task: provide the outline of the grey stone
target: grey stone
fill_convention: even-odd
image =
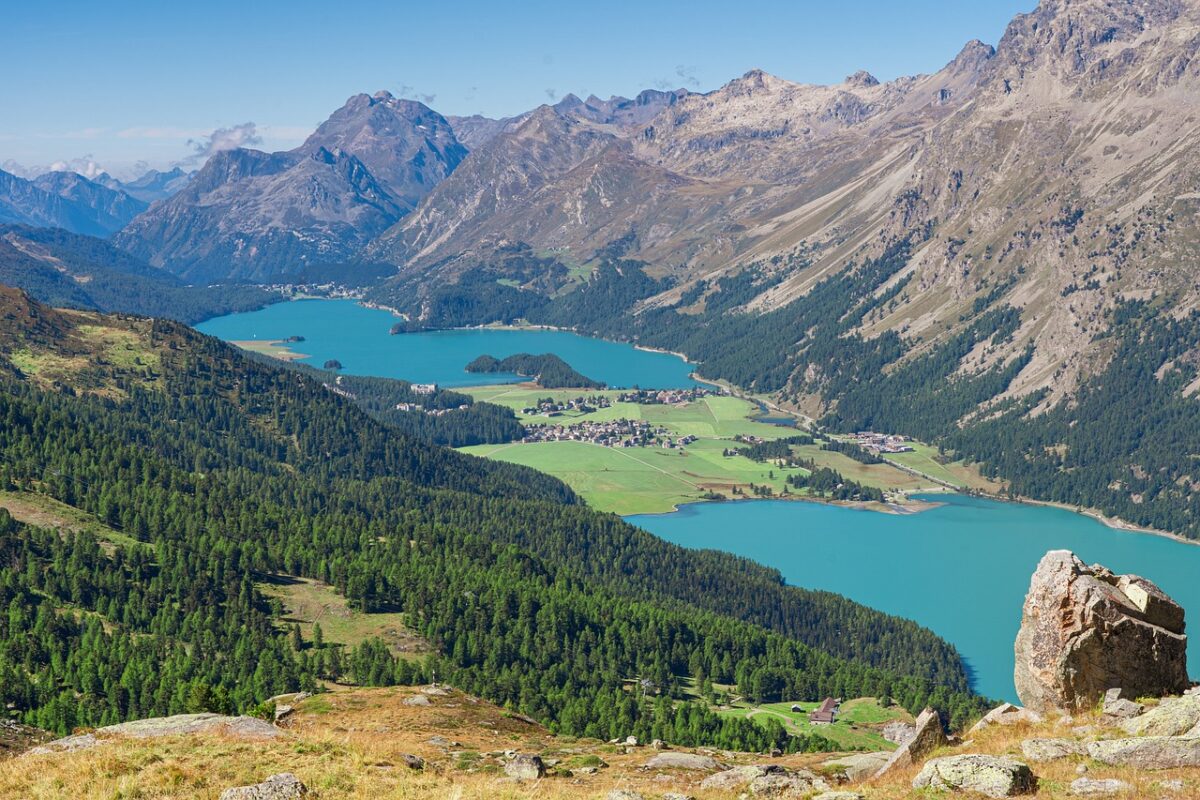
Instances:
[[[675,792],[667,792],[662,795],[662,800],[695,800],[695,798],[686,794]]]
[[[780,770],[756,778],[751,781],[748,788],[751,795],[757,797],[791,797],[806,796],[815,790],[822,790],[830,788],[826,782],[815,774],[804,770],[796,771]]]
[[[837,790],[822,793],[813,797],[812,800],[864,800],[864,796],[856,792],[846,791],[835,791]]]
[[[414,695],[404,699],[403,704],[407,706],[429,706],[433,704],[428,697],[424,695]]]
[[[1071,782],[1068,790],[1070,794],[1080,796],[1105,796],[1115,794],[1129,790],[1131,785],[1123,781],[1111,778],[1106,779],[1079,778]]]
[[[660,752],[647,761],[644,766],[648,769],[672,769],[710,771],[727,769],[726,766],[710,756],[690,753],[676,752]]]
[[[1142,737],[1096,741],[1088,744],[1088,755],[1095,760],[1110,765],[1129,766],[1142,769],[1163,769],[1200,766],[1200,738],[1188,737],[1148,736]]]
[[[846,780],[853,782],[865,780],[876,774],[888,760],[891,754],[885,751],[871,752],[850,754],[832,759],[823,763],[823,766],[845,775]]]
[[[23,755],[35,756],[89,749],[99,744],[100,740],[92,733],[73,735],[49,742],[43,745],[36,746],[26,751]]]
[[[784,772],[782,768],[776,765],[753,765],[736,767],[717,773],[701,781],[701,788],[727,790],[738,789],[746,786],[757,778],[770,774]]]
[[[668,749],[667,745],[663,740],[659,739],[653,739],[650,744],[651,749],[660,750]]]
[[[632,790],[618,788],[610,790],[606,796],[606,800],[645,800],[645,796],[640,793]]]
[[[874,775],[881,776],[894,769],[908,767],[939,747],[948,743],[937,713],[927,707],[917,718],[913,735],[894,751]]]
[[[307,790],[303,783],[292,773],[280,773],[269,777],[263,782],[258,784],[227,789],[221,793],[220,800],[293,800],[307,796]]]
[[[400,754],[400,760],[409,768],[415,770],[423,770],[425,766],[425,761],[420,757],[413,754],[407,754]]]
[[[1181,696],[1183,697],[1165,698],[1156,706],[1135,717],[1128,719],[1121,723],[1121,728],[1132,735],[1145,736],[1178,736],[1189,732],[1200,723],[1200,696]]]
[[[1183,791],[1185,784],[1183,780],[1179,779],[1169,779],[1161,781],[1157,784],[1160,789],[1171,792],[1176,792]]]
[[[540,756],[533,754],[517,754],[504,764],[505,775],[518,780],[535,780],[544,777],[546,773],[545,765]]]
[[[1116,575],[1100,565],[1087,566],[1067,550],[1048,551],[1032,577],[1015,646],[1015,683],[1022,705],[1035,711],[1060,710],[1070,712],[1091,708],[1111,687],[1121,687],[1131,696],[1158,696],[1180,693],[1191,685],[1187,675],[1183,609],[1153,583],[1136,575]]]
[[[911,783],[914,788],[925,788],[970,791],[994,798],[1000,798],[1036,792],[1037,781],[1029,767],[1023,763],[1007,757],[966,754],[933,759],[927,762]]]
[[[993,709],[971,727],[968,733],[974,734],[992,725],[1000,725],[1004,726],[1022,723],[1037,724],[1043,721],[1042,716],[1036,712],[1005,702]]]
[[[1086,744],[1077,740],[1054,738],[1036,738],[1023,741],[1021,745],[1022,753],[1026,759],[1036,762],[1043,762],[1057,760],[1068,757],[1086,754]]]

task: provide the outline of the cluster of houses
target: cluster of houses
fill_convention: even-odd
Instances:
[[[901,435],[884,434],[867,431],[861,431],[854,434],[854,441],[859,447],[870,452],[879,453],[900,453],[913,451],[913,447],[908,443],[909,438]]]
[[[423,404],[407,402],[396,403],[395,409],[400,411],[411,412],[424,411],[425,414],[431,416],[441,416],[455,411],[469,409],[469,404],[463,404],[451,409],[444,408],[426,409]]]
[[[607,396],[601,395],[586,396],[581,396],[568,399],[558,400],[548,397],[537,400],[535,404],[522,409],[522,413],[527,416],[542,415],[549,417],[557,417],[570,410],[582,414],[590,413],[599,409],[611,407],[611,402]]]
[[[670,437],[667,429],[660,426],[653,426],[645,420],[633,420],[623,418],[609,421],[587,421],[564,425],[544,425],[528,426],[523,442],[576,441],[611,447],[660,447],[668,449],[675,449],[697,441],[695,436]]]
[[[648,405],[676,405],[692,402],[717,393],[709,389],[694,387],[695,388],[679,389],[649,390],[637,389],[618,395],[618,401]],[[726,390],[721,394],[729,394]]]

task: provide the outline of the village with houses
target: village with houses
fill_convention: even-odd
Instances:
[[[698,439],[694,435],[673,436],[666,427],[652,424],[645,420],[621,419],[605,421],[587,421],[563,425],[528,425],[522,443],[574,441],[589,443],[602,446],[627,448],[642,447],[660,447],[666,449],[682,448]]]
[[[877,454],[892,454],[910,452],[914,450],[908,437],[902,435],[878,433],[870,431],[860,431],[853,435],[852,441],[865,451]]]

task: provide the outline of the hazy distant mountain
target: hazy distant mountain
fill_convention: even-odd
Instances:
[[[211,282],[229,278],[261,278],[300,270],[308,263],[347,260],[403,214],[404,210],[375,179],[359,159],[345,151],[320,148],[308,155],[298,151],[275,153],[238,149],[216,153],[182,190],[138,217],[114,239],[117,244],[154,265],[165,267],[193,281]]]
[[[95,182],[112,189],[119,190],[148,204],[171,197],[183,188],[196,172],[187,172],[177,166],[167,172],[151,169],[137,179],[127,182],[116,179],[106,173],[102,173],[93,180]]]
[[[57,306],[131,313],[195,322],[212,316],[258,308],[278,300],[277,296],[253,286],[190,287],[174,275],[153,267],[103,240],[56,229],[14,225],[0,225],[0,284],[20,287],[42,302]]]
[[[0,222],[62,228],[73,232],[102,237],[109,236],[146,208],[146,204],[128,195],[93,182],[73,172],[51,172],[30,181],[0,170]]]
[[[215,154],[179,193],[155,205],[120,233],[117,243],[142,257],[193,279],[262,278],[297,271],[314,262],[333,262],[354,258],[368,242],[412,209],[427,193],[455,169],[466,153],[445,119],[422,104],[381,94],[353,96],[294,151],[269,154],[246,149]]]

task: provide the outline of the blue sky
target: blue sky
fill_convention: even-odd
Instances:
[[[87,161],[117,172],[130,172],[142,161],[159,168],[200,156],[214,130],[227,129],[218,141],[278,149],[292,147],[353,93],[383,90],[424,100],[443,114],[512,115],[568,93],[627,96],[653,86],[710,90],[756,66],[793,81],[833,83],[861,67],[886,80],[904,74],[936,71],[973,37],[995,44],[1012,15],[1032,9],[1036,0],[907,0],[711,2],[707,0],[575,2],[374,2],[346,0],[280,2],[209,0],[205,3],[64,1],[8,4],[0,34],[0,160],[29,166],[68,162],[82,169]]]

